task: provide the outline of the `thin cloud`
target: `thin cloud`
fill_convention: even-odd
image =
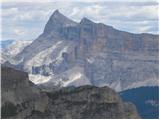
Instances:
[[[29,1],[25,2],[22,0],[20,0],[24,2],[3,2],[2,7],[2,39],[14,37],[14,39],[21,39],[27,37],[26,39],[34,39],[43,31],[44,27],[50,16],[53,12],[54,10],[58,9],[65,15],[71,19],[78,22],[84,17],[86,17],[94,21],[95,22],[101,22],[114,27],[121,30],[137,33],[147,32],[150,33],[158,33],[158,28],[155,26],[158,26],[158,1],[154,0],[141,0],[141,3],[137,0],[110,0],[106,2],[107,1],[95,2],[97,1],[91,2],[91,0],[74,2],[76,1],[75,0],[71,2],[67,2],[64,0],[60,2],[57,1],[51,2],[51,0],[46,1],[42,3],[43,2],[38,2],[34,1],[34,2]],[[25,32],[16,31],[15,28],[21,28],[25,29]],[[16,33],[24,33],[18,36],[17,35]]]

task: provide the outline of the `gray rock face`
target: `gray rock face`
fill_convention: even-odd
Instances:
[[[67,26],[71,27],[77,25],[75,24],[78,24],[73,21],[69,19],[63,15],[57,10],[52,14],[52,15],[46,25],[44,29],[44,34],[48,35],[49,34],[52,32],[56,32],[61,33],[61,30],[65,27],[69,27]]]
[[[111,86],[114,90],[120,91],[131,88],[143,86],[158,86],[158,50],[159,52],[158,43],[158,35],[146,34],[147,33],[139,34],[135,34],[122,31],[116,29],[110,26],[105,25],[101,23],[95,23],[91,21],[86,18],[83,18],[80,23],[76,23],[63,15],[57,11],[55,11],[47,23],[45,27],[44,31],[33,43],[28,46],[20,53],[16,56],[14,60],[20,62],[15,66],[23,66],[23,70],[31,74],[39,74],[47,76],[53,75],[56,76],[71,69],[75,66],[79,65],[79,66],[84,68],[84,74],[90,81],[92,85],[99,86],[103,86],[107,85]],[[54,82],[53,78],[50,82]]]
[[[139,118],[139,116],[134,105],[130,103],[124,103],[116,92],[108,87],[104,87],[100,88],[92,86],[86,86],[74,88],[75,87],[63,88],[58,90],[47,92],[41,90],[36,87],[33,83],[29,82],[28,78],[26,73],[6,67],[2,67],[2,104],[1,108],[2,112],[2,118]]]
[[[24,118],[31,114],[33,110],[36,110],[42,112],[46,109],[46,105],[48,104],[48,98],[44,93],[40,93],[39,89],[37,89],[35,85],[28,80],[28,74],[24,72],[12,69],[12,68],[2,66],[1,72],[2,70],[1,77],[1,86],[2,84],[1,91],[1,96],[2,100],[1,105],[1,117],[4,118]]]
[[[53,114],[55,118],[61,118],[86,119],[86,118],[91,119],[102,119],[113,118],[111,119],[118,118],[139,118],[138,113],[137,115],[136,109],[134,105],[130,103],[123,103],[121,99],[117,93],[111,89],[107,87],[97,88],[99,87],[89,86],[80,86],[82,87],[74,88],[63,88],[60,90],[54,93],[48,93],[48,95],[50,99],[50,103],[54,103],[50,105],[49,106],[50,112],[50,117],[51,119]],[[129,109],[128,107],[130,107],[130,111]]]

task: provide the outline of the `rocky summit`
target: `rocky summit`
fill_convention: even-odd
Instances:
[[[118,94],[113,90],[108,87],[101,87],[101,88],[93,86],[83,86],[75,88],[75,87],[62,88],[59,90],[49,91],[45,91],[39,88],[31,82],[29,81],[27,73],[7,67],[2,66],[2,96],[1,117],[4,118],[139,118],[135,106],[131,103],[127,103],[123,102]]]
[[[93,85],[101,87],[105,86],[109,86],[117,91],[121,91],[142,86],[158,86],[158,53],[159,49],[158,44],[158,35],[149,34],[145,33],[139,34],[135,34],[123,31],[118,30],[110,26],[106,25],[102,23],[96,23],[92,21],[87,18],[84,18],[78,23],[71,20],[56,10],[51,16],[48,21],[44,29],[43,33],[30,44],[26,46],[23,50],[7,62],[5,64],[12,66],[17,69],[19,69],[29,73],[30,80],[36,84],[42,84],[62,87],[71,86]]]

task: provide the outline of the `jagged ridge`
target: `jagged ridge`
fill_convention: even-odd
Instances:
[[[76,88],[72,87],[68,88],[63,88],[59,90],[47,92],[39,90],[34,84],[29,81],[27,73],[3,66],[2,67],[2,104],[1,108],[2,112],[2,118],[29,118],[66,118],[139,118],[139,117],[133,104],[129,103],[124,103],[116,92],[108,87],[99,88],[92,86],[85,86]]]

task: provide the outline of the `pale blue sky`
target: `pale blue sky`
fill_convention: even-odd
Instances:
[[[73,2],[73,0],[70,0],[70,2],[65,2],[65,0],[60,0],[60,2],[53,0],[45,0],[46,2],[37,2],[37,0],[28,0],[28,2],[23,2],[23,0],[19,1],[20,0],[13,0],[13,2],[7,2],[8,0],[2,3],[1,11],[2,21],[2,40],[8,39],[25,40],[29,40],[34,39],[39,36],[42,32],[47,21],[52,13],[57,9],[66,16],[75,21],[78,22],[84,17],[88,18],[95,22],[102,22],[106,24],[114,27],[121,30],[136,33],[145,33],[143,32],[149,33],[158,34],[158,2],[155,0],[142,0],[139,3],[138,0],[101,0],[101,2],[96,2],[96,0],[92,0],[95,2],[90,2],[91,0],[88,0],[84,2]]]

